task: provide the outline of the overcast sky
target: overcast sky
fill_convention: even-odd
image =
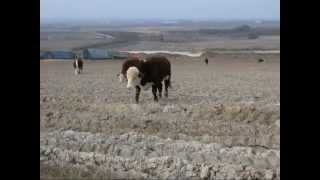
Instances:
[[[217,19],[266,19],[279,20],[280,16],[280,0],[40,0],[40,14],[41,18],[74,19],[108,18],[135,19]]]

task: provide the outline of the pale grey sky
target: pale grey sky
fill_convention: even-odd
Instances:
[[[167,19],[234,19],[265,19],[280,20],[280,0],[40,0],[40,14],[41,18],[53,18],[62,19],[69,18],[76,19],[107,18],[136,19],[152,19],[156,18]]]

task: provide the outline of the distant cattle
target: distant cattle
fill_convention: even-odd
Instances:
[[[81,58],[77,56],[76,55],[74,62],[73,60],[73,65],[75,72],[76,75],[81,73],[83,69],[83,62]]]
[[[205,58],[205,64],[208,65],[208,58]]]
[[[143,60],[136,60],[135,62],[133,59],[130,66],[128,61],[124,62],[121,75],[126,76],[127,82],[127,88],[136,88],[136,94],[135,99],[138,104],[139,100],[139,97],[141,89],[147,90],[152,86],[152,92],[154,96],[154,101],[158,101],[157,90],[159,93],[159,97],[162,98],[162,81],[164,81],[165,89],[165,97],[168,97],[168,89],[171,85],[170,78],[171,80],[171,65],[169,61],[166,57],[162,56],[151,56]]]

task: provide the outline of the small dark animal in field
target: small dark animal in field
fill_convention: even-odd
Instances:
[[[260,58],[259,60],[258,58],[258,63],[261,63],[265,61],[264,59]]]
[[[81,73],[83,69],[83,61],[80,57],[76,56],[74,62],[73,60],[73,65],[75,72],[76,75]]]
[[[158,90],[160,99],[162,95],[162,81],[164,81],[165,89],[165,97],[168,97],[168,87],[171,87],[171,81],[170,83],[171,75],[171,65],[169,61],[166,57],[162,56],[150,56],[144,60],[140,60],[134,65],[129,67],[126,72],[127,88],[136,88],[136,94],[135,99],[138,104],[139,100],[139,97],[141,89],[148,90],[152,86],[152,92],[154,96],[154,101],[158,101],[157,90]],[[123,67],[124,70],[124,64]]]
[[[205,58],[205,64],[208,65],[208,58]]]

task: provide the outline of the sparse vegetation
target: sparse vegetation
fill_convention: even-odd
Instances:
[[[213,179],[222,179],[226,177],[235,177],[263,179],[280,179],[280,109],[278,105],[280,98],[280,86],[279,55],[265,55],[243,54],[235,55],[219,54],[209,56],[210,62],[208,66],[203,65],[203,59],[180,56],[168,58],[172,63],[172,89],[170,89],[168,99],[162,99],[157,103],[153,103],[151,91],[142,91],[140,104],[134,104],[134,91],[127,90],[124,84],[119,83],[116,75],[120,70],[122,61],[115,60],[94,62],[85,61],[84,72],[79,76],[74,76],[71,62],[40,62],[40,166],[40,178],[122,178],[149,179],[153,178],[164,179],[184,179],[193,177]],[[260,58],[269,59],[262,66],[255,61]]]
[[[139,105],[134,103],[134,91],[127,90],[124,84],[119,83],[116,75],[120,70],[122,60],[92,61],[85,61],[83,74],[75,77],[71,62],[40,60],[40,179],[130,179],[188,179],[192,178],[213,179],[280,179],[280,54],[251,54],[246,52],[253,50],[280,50],[280,25],[276,22],[216,22],[206,21],[196,22],[183,20],[172,24],[168,24],[151,21],[134,23],[119,21],[108,24],[97,24],[93,22],[79,23],[66,23],[40,26],[40,51],[65,49],[79,53],[84,48],[105,48],[112,51],[149,50],[203,52],[202,56],[193,58],[181,55],[158,53],[167,56],[172,64],[172,89],[169,89],[169,99],[160,99],[159,103],[154,103],[151,91],[142,91]],[[206,56],[210,62],[207,67],[203,61]],[[142,59],[147,54],[140,53]],[[40,58],[44,55],[40,53]]]

